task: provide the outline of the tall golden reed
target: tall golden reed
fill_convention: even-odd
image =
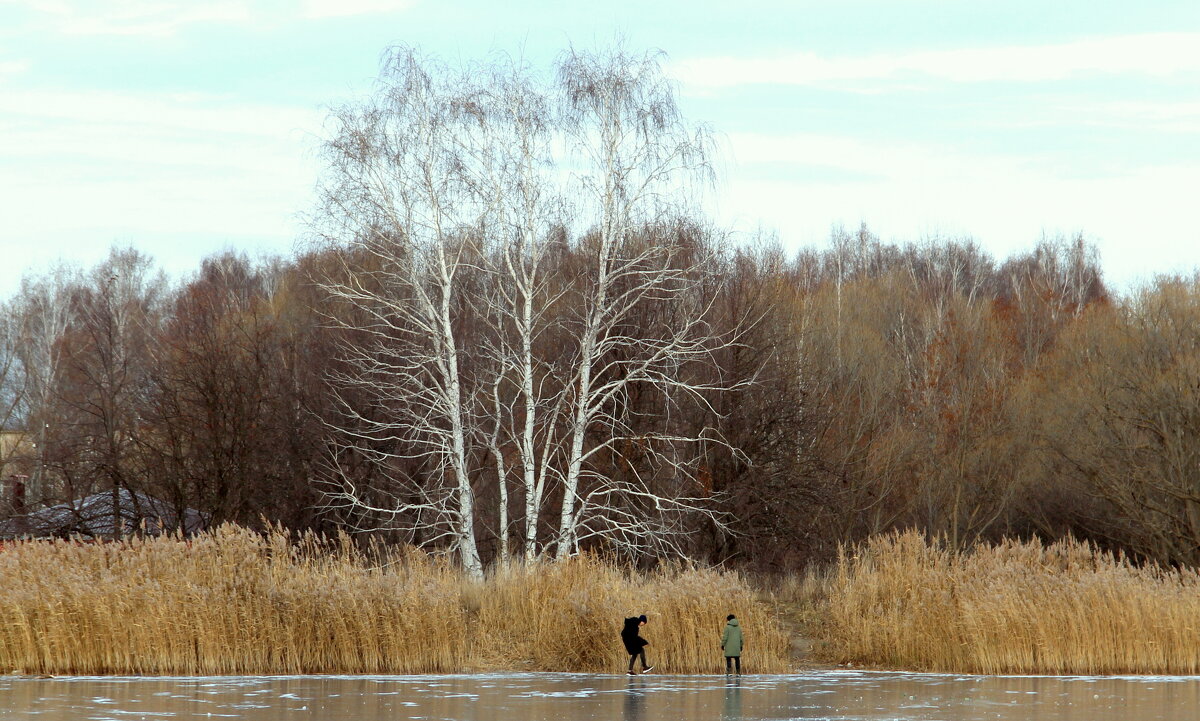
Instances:
[[[923,670],[989,673],[1081,674],[1195,674],[1200,672],[1200,576],[1194,571],[1135,565],[1122,556],[1099,551],[1084,543],[1065,541],[1049,545],[1012,541],[958,553],[913,531],[874,538],[856,551],[843,553],[829,584],[825,649],[838,661]]]
[[[495,665],[510,667],[525,665],[531,669],[618,672],[625,669],[628,659],[618,637],[623,617],[646,614],[650,620],[641,633],[650,643],[646,656],[657,669],[669,673],[718,673],[724,669],[719,639],[728,613],[736,613],[743,626],[748,648],[744,654],[748,672],[775,673],[789,670],[787,634],[738,573],[679,565],[644,574],[632,572],[591,557],[581,557],[569,563],[506,569],[489,583],[489,592],[482,597],[479,619],[483,637],[499,644],[486,650],[500,659]]]
[[[81,545],[65,541],[17,543],[0,550],[0,671],[55,674],[178,674],[435,673],[480,669],[528,669],[570,671],[618,671],[623,660],[618,634],[623,614],[650,613],[651,658],[667,672],[716,672],[721,661],[717,638],[728,611],[746,619],[750,668],[763,672],[786,668],[786,640],[737,574],[682,567],[640,576],[587,556],[568,562],[498,570],[481,584],[469,581],[454,567],[415,551],[358,550],[344,538],[334,541],[308,536],[295,543],[283,531],[262,535],[228,525],[185,542],[170,538],[136,539],[111,544]]]

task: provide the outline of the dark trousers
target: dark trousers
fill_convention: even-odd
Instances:
[[[725,656],[726,664],[726,672],[727,674],[731,672],[731,667],[736,666],[736,673],[741,675],[740,656]]]
[[[640,657],[642,669],[645,670],[648,666],[646,659],[644,648],[636,652],[630,654],[629,667],[629,671],[633,671],[635,662],[635,660]]]

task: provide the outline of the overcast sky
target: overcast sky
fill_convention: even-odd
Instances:
[[[836,223],[855,229],[862,220],[889,241],[971,236],[998,257],[1031,247],[1042,235],[1082,233],[1099,247],[1109,281],[1122,288],[1156,273],[1200,268],[1200,88],[1200,2],[886,0],[691,2],[457,2],[453,0],[192,0],[0,0],[0,295],[12,293],[22,273],[64,257],[91,265],[114,243],[133,244],[177,276],[193,270],[205,255],[230,247],[254,253],[293,253],[320,166],[314,153],[329,106],[369,93],[382,50],[394,43],[409,43],[453,63],[502,49],[548,68],[564,47],[601,48],[620,35],[628,49],[662,49],[689,119],[710,124],[719,135],[721,181],[711,216],[741,232],[774,231],[788,248],[824,244]]]

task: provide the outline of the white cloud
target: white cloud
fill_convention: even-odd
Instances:
[[[1122,128],[1147,133],[1153,132],[1200,133],[1200,102],[1182,101],[1099,100],[1088,102],[1052,102],[1040,110],[1041,120],[1028,120],[1018,123],[1009,123],[1013,126],[1044,127],[1056,126],[1061,127],[1081,126]]]
[[[182,2],[177,0],[13,0],[0,0],[0,4],[18,5],[34,11],[41,22],[46,23],[56,32],[72,35],[106,35],[162,37],[174,35],[185,27],[200,23],[223,23],[227,24],[272,23],[296,19],[309,19],[395,12],[409,8],[415,0],[268,0],[198,0],[194,2]]]
[[[167,0],[106,0],[102,2],[89,2],[85,0],[7,0],[11,4],[18,4],[36,12],[41,20],[63,34],[77,35],[171,36],[185,26],[199,22],[245,22],[251,18],[251,3],[241,0],[221,0],[205,2],[174,2]]]
[[[17,75],[26,72],[31,64],[26,60],[19,60],[17,61],[10,61],[0,62],[0,81],[10,76]]]
[[[822,86],[837,83],[932,79],[962,83],[996,81],[1033,82],[1063,79],[1086,73],[1148,75],[1164,76],[1200,72],[1200,33],[1181,32],[1118,36],[1047,45],[974,48],[851,56],[827,56],[804,52],[771,57],[700,57],[673,63],[670,72],[688,88],[702,92],[707,89],[753,84]]]
[[[1030,167],[1035,159],[1011,154],[1003,156],[972,155],[949,152],[945,147],[901,142],[873,142],[850,137],[815,133],[800,133],[785,135],[774,135],[755,133],[733,133],[728,136],[729,149],[733,157],[734,168],[759,163],[792,165],[797,167],[810,166],[837,169],[858,177],[892,181],[904,181],[922,177],[937,177],[1010,176]]]
[[[289,132],[294,129],[319,130],[324,115],[316,110],[285,106],[229,102],[213,96],[197,93],[167,95],[135,92],[22,90],[0,94],[0,117],[12,118],[26,116],[43,122],[64,121],[81,128],[103,126],[125,126],[125,131],[135,135],[145,126],[204,134],[218,133],[268,136]]]
[[[414,4],[415,0],[305,0],[304,4],[303,17],[310,18],[342,17],[369,14],[385,14],[409,9]]]

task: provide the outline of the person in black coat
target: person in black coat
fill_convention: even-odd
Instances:
[[[648,642],[639,635],[640,627],[647,623],[647,616],[643,615],[636,617],[626,618],[621,633],[622,640],[627,651],[630,655],[628,674],[635,675],[634,668],[635,660],[640,657],[643,674],[653,669],[653,666],[648,666],[644,649]]]

